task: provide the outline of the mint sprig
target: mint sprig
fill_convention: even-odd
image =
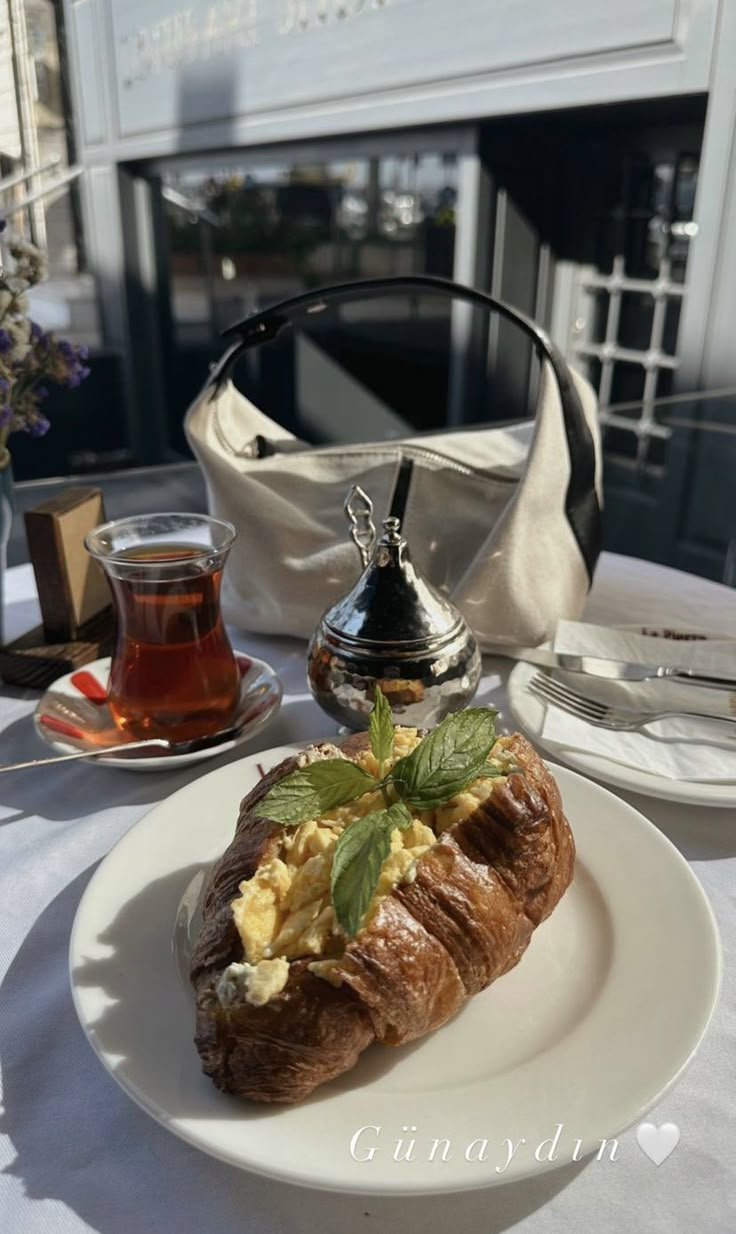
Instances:
[[[277,782],[260,803],[258,814],[286,825],[294,825],[356,800],[371,791],[382,790],[385,806],[353,821],[342,831],[334,850],[330,893],[337,920],[349,936],[357,933],[374,894],[383,864],[390,851],[391,834],[394,829],[405,830],[412,822],[411,810],[433,809],[446,803],[479,777],[501,776],[510,772],[493,767],[487,760],[495,741],[495,711],[488,708],[469,709],[450,715],[419,743],[411,754],[397,761],[386,775],[385,765],[392,755],[394,732],[390,705],[377,686],[369,727],[370,746],[379,766],[378,780],[347,759],[324,759],[294,772]]]
[[[485,707],[462,711],[449,716],[415,748],[411,754],[398,761],[393,767],[390,778],[400,798],[416,809],[430,809],[444,804],[482,774],[493,775],[495,770],[487,764],[488,756],[495,742],[495,712]]]
[[[292,825],[311,818],[316,818],[330,810],[351,802],[377,786],[375,779],[350,760],[337,758],[318,761],[279,780],[265,797],[259,807],[259,814],[280,823]]]
[[[377,760],[379,768],[379,777],[383,777],[385,763],[390,758],[393,751],[394,729],[391,706],[380,688],[376,685],[375,690],[374,704],[369,721],[369,735],[372,752]]]
[[[331,876],[331,897],[336,919],[349,936],[357,934],[375,892],[383,864],[390,851],[392,833],[395,829],[404,830],[412,824],[412,816],[402,803],[396,802],[388,808],[376,811],[355,820],[342,832],[335,847]]]

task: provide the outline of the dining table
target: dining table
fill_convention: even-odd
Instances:
[[[666,1160],[656,1166],[639,1147],[634,1126],[619,1133],[615,1159],[590,1157],[514,1182],[453,1194],[382,1196],[319,1191],[256,1175],[209,1156],[168,1132],[128,1098],[92,1052],[75,1013],[69,981],[68,948],[75,913],[92,875],[121,836],[155,805],[196,778],[246,754],[335,734],[336,727],[314,703],[305,680],[306,644],[298,640],[255,635],[230,627],[233,646],[270,662],[282,679],[284,694],[280,712],[251,742],[204,763],[142,774],[78,762],[0,775],[0,1066],[3,1090],[0,1117],[0,1230],[6,1234],[284,1234],[312,1230],[325,1234],[353,1231],[491,1234],[512,1229],[520,1234],[634,1234],[732,1234],[736,1227],[736,810],[673,802],[611,789],[646,816],[681,852],[703,887],[715,914],[721,938],[723,973],[719,1002],[709,1029],[680,1079],[646,1118],[658,1126],[675,1123],[681,1138]],[[587,602],[584,620],[602,624],[672,625],[736,638],[736,590],[648,561],[603,552]],[[0,763],[48,754],[32,723],[37,692],[0,684]],[[24,564],[8,570],[5,580],[5,638],[16,637],[38,622],[39,614],[32,568]],[[500,725],[513,726],[505,692],[511,661],[485,656],[476,702],[498,708]]]

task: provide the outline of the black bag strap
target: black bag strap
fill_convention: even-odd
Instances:
[[[282,330],[304,316],[321,311],[331,303],[354,298],[358,292],[364,296],[379,296],[388,292],[422,290],[450,296],[494,311],[520,328],[532,341],[540,358],[549,363],[558,385],[570,464],[570,477],[565,502],[565,511],[591,580],[601,546],[602,528],[601,510],[595,486],[596,453],[593,440],[570,368],[562,354],[543,329],[523,313],[486,293],[450,280],[428,275],[359,280],[304,292],[241,320],[223,332],[223,338],[234,340],[212,369],[207,387],[212,389],[213,396],[223,385],[240,356],[247,350],[273,340]]]

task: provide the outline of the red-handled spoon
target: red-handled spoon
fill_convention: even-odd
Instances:
[[[72,674],[70,682],[85,698],[95,703],[101,704],[107,701],[107,690],[93,674],[86,670],[80,670]]]

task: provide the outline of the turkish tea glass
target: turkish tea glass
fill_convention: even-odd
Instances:
[[[108,703],[117,727],[132,738],[163,737],[176,742],[213,734],[231,723],[239,697],[240,674],[220,611],[220,592],[223,567],[236,534],[232,524],[206,516],[174,513],[130,517],[107,523],[90,532],[85,542],[88,551],[105,570],[113,596],[117,628],[108,689]]]

